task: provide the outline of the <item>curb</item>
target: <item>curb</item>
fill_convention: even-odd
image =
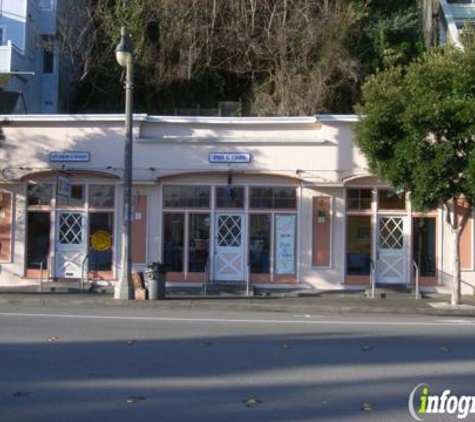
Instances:
[[[149,309],[181,310],[220,310],[246,312],[280,312],[304,314],[326,313],[341,314],[367,314],[422,315],[437,317],[445,316],[458,317],[470,317],[475,318],[475,309],[438,309],[427,306],[427,302],[420,304],[424,306],[404,307],[392,305],[381,307],[382,303],[375,303],[371,305],[353,304],[319,304],[316,298],[314,303],[309,303],[308,299],[303,302],[287,303],[285,298],[262,299],[250,298],[233,299],[227,298],[214,298],[210,299],[192,298],[172,298],[161,301],[138,301],[116,300],[108,295],[91,295],[85,296],[61,295],[56,296],[46,295],[24,295],[16,294],[11,296],[3,294],[0,297],[0,311],[3,306],[25,307],[25,306],[46,308],[99,307],[151,310]],[[390,303],[387,298],[381,302]]]

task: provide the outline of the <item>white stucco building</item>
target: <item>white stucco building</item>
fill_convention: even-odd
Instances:
[[[133,261],[135,269],[142,270],[146,263],[159,260],[165,264],[169,284],[199,287],[205,280],[225,282],[245,282],[248,276],[256,287],[310,287],[323,290],[348,289],[368,285],[372,270],[378,284],[412,284],[413,262],[419,266],[422,288],[448,292],[451,273],[450,231],[445,226],[444,211],[440,208],[422,216],[412,211],[409,198],[392,192],[385,183],[368,174],[364,158],[354,144],[353,126],[358,117],[350,115],[321,115],[313,117],[255,118],[167,117],[136,115],[134,119],[133,194]],[[124,140],[123,115],[27,116],[0,116],[4,138],[0,150],[1,189],[0,204],[0,283],[14,285],[37,283],[40,278],[76,280],[87,272],[89,278],[115,285],[121,272],[121,229],[123,188],[122,181]],[[475,285],[474,226],[471,218],[462,236],[462,259],[464,292],[472,293]]]

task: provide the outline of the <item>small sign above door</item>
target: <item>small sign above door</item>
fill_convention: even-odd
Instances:
[[[58,175],[57,180],[57,193],[59,196],[70,197],[71,195],[71,190],[70,179],[67,177]]]
[[[252,154],[248,153],[222,153],[217,152],[209,154],[209,162],[212,163],[250,163],[252,159]]]
[[[56,151],[50,153],[50,162],[90,162],[90,151],[70,151],[60,152]]]

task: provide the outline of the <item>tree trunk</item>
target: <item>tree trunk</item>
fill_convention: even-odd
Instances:
[[[460,253],[460,245],[461,231],[452,229],[452,237],[453,245],[452,243],[453,251],[453,258],[452,262],[453,272],[452,282],[451,301],[451,305],[457,305],[461,304],[461,276]]]

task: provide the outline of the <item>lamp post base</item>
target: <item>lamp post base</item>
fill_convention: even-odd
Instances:
[[[121,300],[131,300],[134,298],[133,295],[133,291],[132,287],[128,285],[128,283],[121,281],[120,281],[115,285],[114,290],[114,299]]]

